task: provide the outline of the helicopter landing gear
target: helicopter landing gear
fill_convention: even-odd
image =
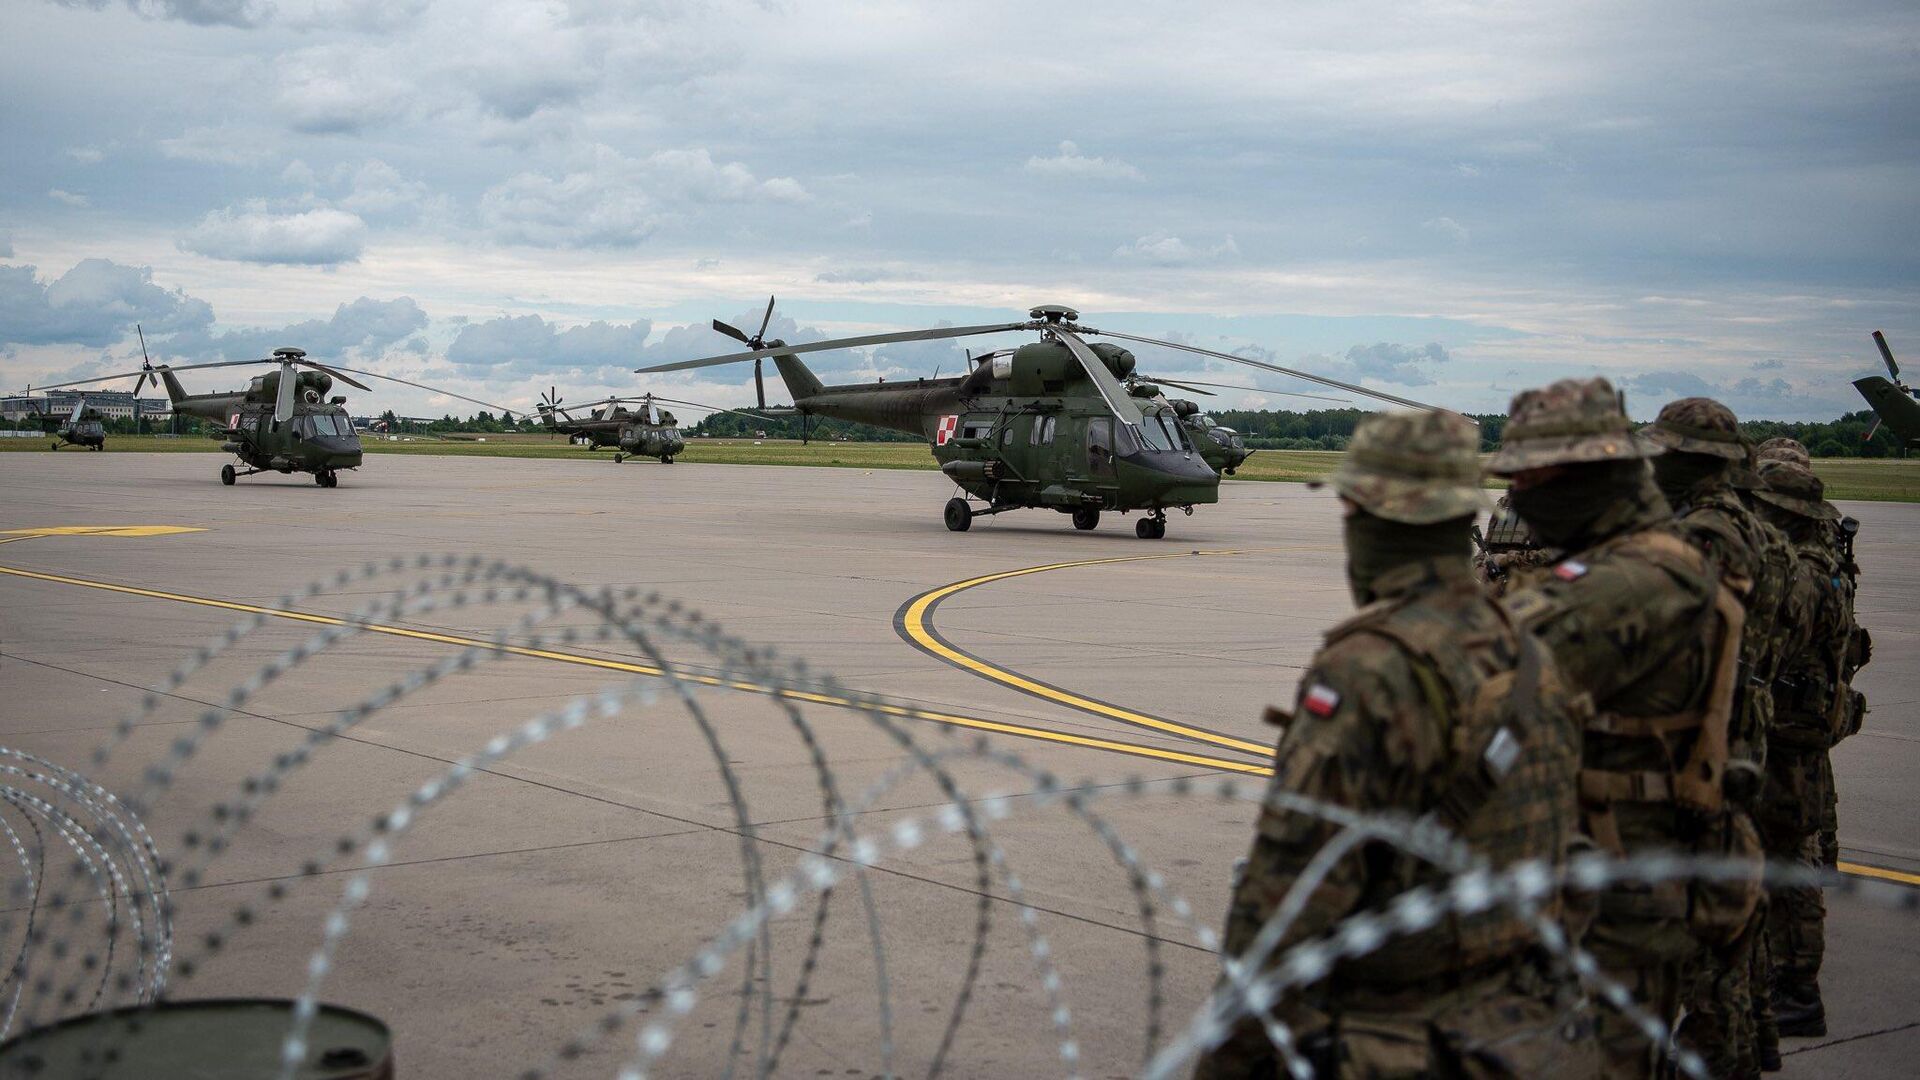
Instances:
[[[54,451],[58,451],[60,445],[58,441],[53,441],[50,445],[50,449]]]
[[[332,469],[323,469],[315,472],[314,477],[316,485],[325,488],[334,488],[338,486],[338,474]]]
[[[624,460],[624,454],[620,452],[616,452],[613,456],[614,463],[619,464]]]
[[[223,485],[230,486],[234,485],[236,481],[236,472],[234,468],[230,463],[222,466],[220,473],[221,481]]]
[[[970,528],[973,516],[972,508],[964,499],[954,498],[949,500],[944,509],[944,518],[946,526],[950,531],[965,532]]]
[[[1156,511],[1152,516],[1143,518],[1136,523],[1136,536],[1142,539],[1161,539],[1165,537],[1166,531],[1166,520],[1163,511]]]
[[[1072,523],[1075,529],[1082,531],[1090,531],[1097,527],[1100,515],[1099,509],[1094,507],[1084,507],[1073,510],[1071,517]]]
[[[664,455],[661,459],[662,463],[668,465],[672,464],[674,460],[672,455]]]

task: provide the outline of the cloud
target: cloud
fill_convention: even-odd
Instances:
[[[1230,234],[1221,241],[1204,249],[1196,248],[1177,236],[1161,231],[1157,231],[1115,248],[1113,255],[1116,260],[1136,261],[1158,266],[1179,266],[1239,254],[1239,247]]]
[[[643,319],[624,324],[599,321],[564,329],[536,315],[502,317],[464,326],[447,351],[448,361],[466,368],[508,368],[523,371],[548,368],[583,369],[624,365],[629,368],[638,367],[651,329],[650,321]]]
[[[488,189],[479,201],[481,223],[500,241],[540,247],[632,247],[643,242],[672,215],[671,203],[752,202],[792,203],[806,200],[806,190],[790,177],[760,181],[740,163],[716,163],[706,149],[659,151],[643,159],[632,159],[605,145],[595,145],[571,170],[558,176],[526,171]]]
[[[321,31],[350,31],[365,34],[390,34],[410,26],[428,9],[433,0],[311,0],[310,11],[288,21],[299,29]]]
[[[405,110],[413,88],[360,49],[322,48],[309,50],[284,58],[277,66],[279,85],[276,97],[276,109],[291,129],[306,134],[354,134],[394,118]]]
[[[338,305],[331,318],[308,320],[279,328],[245,329],[212,334],[208,325],[200,325],[172,335],[166,346],[172,354],[199,359],[250,359],[267,355],[274,347],[293,346],[305,349],[317,359],[347,355],[371,359],[392,348],[413,352],[407,340],[429,326],[428,316],[411,297],[382,300],[363,297]]]
[[[1142,181],[1146,177],[1136,166],[1120,160],[1083,155],[1073,141],[1062,141],[1056,154],[1050,157],[1031,156],[1024,164],[1025,171],[1042,176],[1061,177],[1076,179],[1096,179]]]
[[[206,302],[153,283],[151,268],[123,266],[101,258],[83,260],[57,279],[42,282],[33,266],[0,266],[0,347],[19,345],[75,345],[99,349],[121,340],[137,321],[150,332],[164,334],[202,328],[212,323],[213,309]]]
[[[120,5],[144,18],[162,20],[174,20],[202,26],[225,26],[247,28],[259,25],[271,18],[275,7],[264,0],[118,0]],[[115,4],[117,0],[53,0],[62,6],[100,10]]]
[[[1635,416],[1652,415],[1664,403],[1682,397],[1709,397],[1727,406],[1741,419],[1778,419],[1813,416],[1827,418],[1863,407],[1844,381],[1818,380],[1798,384],[1783,377],[1764,378],[1748,376],[1716,382],[1688,370],[1658,369],[1627,376],[1616,381],[1628,394],[1629,409]]]
[[[276,213],[255,202],[242,209],[228,208],[208,213],[197,226],[177,243],[180,249],[212,258],[253,263],[327,266],[356,261],[365,246],[366,222],[353,213],[328,207],[292,213]]]
[[[91,205],[88,197],[82,194],[73,193],[57,188],[48,190],[48,197],[69,207],[84,208]]]
[[[542,109],[575,103],[600,82],[605,43],[559,5],[522,4],[496,6],[488,10],[474,32],[460,66],[464,68],[463,81],[489,111],[510,121],[523,121]]]
[[[371,159],[349,174],[350,192],[338,201],[343,208],[361,214],[377,214],[388,213],[418,204],[426,196],[427,189],[425,184],[407,179],[398,170],[378,159]]]
[[[66,153],[69,158],[81,164],[89,165],[98,163],[104,159],[106,153],[102,148],[94,146],[77,146],[67,148]]]
[[[1755,370],[1778,370],[1786,367],[1786,360],[1779,358],[1771,358],[1756,362],[1753,366]]]
[[[1451,358],[1449,351],[1437,342],[1417,347],[1382,342],[1367,346],[1355,345],[1344,354],[1347,367],[1355,376],[1408,386],[1430,385],[1435,380],[1420,365],[1449,362]]]
[[[1421,229],[1441,237],[1454,244],[1464,244],[1469,242],[1471,238],[1470,231],[1450,217],[1442,216],[1422,222]]]
[[[225,126],[191,126],[177,136],[159,140],[158,146],[164,156],[174,159],[237,166],[256,165],[273,157],[272,152],[261,146],[257,138]]]

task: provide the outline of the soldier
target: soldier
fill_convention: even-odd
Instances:
[[[1726,784],[1730,812],[1743,818],[1738,828],[1750,829],[1762,778],[1766,735],[1772,716],[1771,682],[1777,657],[1777,615],[1792,573],[1792,555],[1784,538],[1744,503],[1734,484],[1745,477],[1749,452],[1732,411],[1708,398],[1686,398],[1668,404],[1642,434],[1666,451],[1652,460],[1654,478],[1686,536],[1708,556],[1720,573],[1722,583],[1743,599],[1745,615],[1740,654],[1741,677],[1731,720]],[[1765,935],[1762,912],[1758,912],[1731,946],[1708,950],[1691,977],[1681,1040],[1701,1054],[1714,1076],[1758,1078],[1764,1061],[1778,1067],[1777,1035],[1763,1036],[1760,1028],[1772,1029],[1769,1011],[1759,1006],[1751,977],[1761,965],[1759,944]],[[1771,1043],[1771,1052],[1763,1054],[1763,1042]]]
[[[1574,781],[1580,724],[1552,662],[1478,586],[1469,564],[1471,524],[1488,502],[1479,485],[1476,436],[1457,416],[1432,412],[1376,415],[1362,421],[1332,483],[1342,497],[1350,585],[1360,612],[1332,630],[1303,679],[1294,715],[1273,714],[1283,726],[1270,793],[1299,795],[1354,810],[1437,816],[1481,860],[1496,869],[1525,858],[1558,864],[1575,831]],[[1336,966],[1325,979],[1283,998],[1272,1014],[1292,1028],[1320,1076],[1594,1076],[1591,1031],[1560,997],[1529,921],[1504,908],[1453,919]],[[1268,800],[1227,920],[1225,954],[1241,956],[1338,827]],[[1280,950],[1326,932],[1342,919],[1420,885],[1445,883],[1444,871],[1376,841],[1347,854],[1326,875],[1282,937]],[[1244,1018],[1198,1062],[1199,1077],[1273,1076],[1280,1064],[1257,1019]]]
[[[1835,816],[1829,747],[1854,729],[1862,707],[1848,684],[1855,669],[1865,662],[1864,637],[1854,623],[1851,590],[1833,547],[1833,524],[1840,516],[1824,499],[1823,483],[1806,467],[1776,457],[1760,467],[1765,488],[1755,492],[1770,520],[1789,535],[1799,561],[1799,581],[1789,604],[1789,616],[1805,629],[1806,646],[1785,664],[1774,682],[1775,718],[1768,745],[1767,783],[1758,818],[1769,854],[1810,867],[1826,866],[1837,853],[1823,850],[1822,833]],[[1817,886],[1774,889],[1767,920],[1774,981],[1772,1003],[1781,1036],[1819,1036],[1827,1030],[1817,978],[1824,953],[1824,899]]]
[[[1644,460],[1660,449],[1635,435],[1612,386],[1605,379],[1567,380],[1517,396],[1490,471],[1512,478],[1512,503],[1542,542],[1571,554],[1512,593],[1505,604],[1555,658],[1570,688],[1591,694],[1593,714],[1585,726],[1578,791],[1585,830],[1601,848],[1617,857],[1661,849],[1757,858],[1757,846],[1727,811],[1723,787],[1744,617],[1742,604],[1703,552],[1685,539]],[[1616,886],[1602,893],[1586,944],[1604,970],[1658,1018],[1671,1024],[1679,1014],[1683,976],[1706,946],[1727,947],[1752,917],[1759,889],[1746,883],[1671,882],[1653,886]],[[1660,1049],[1623,1016],[1602,1013],[1599,1036],[1608,1076],[1651,1076],[1660,1070]]]
[[[1483,534],[1475,533],[1476,552],[1473,561],[1476,574],[1495,598],[1504,596],[1514,578],[1528,570],[1558,561],[1559,553],[1541,546],[1522,520],[1512,510],[1508,496],[1503,494],[1496,501],[1494,511]]]

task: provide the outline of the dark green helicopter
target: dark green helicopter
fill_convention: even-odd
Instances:
[[[37,411],[32,415],[48,433],[56,436],[50,447],[56,451],[63,445],[74,445],[97,451],[104,449],[106,434],[102,416],[96,411],[87,407],[84,394],[74,401],[73,410],[63,419],[58,413]]]
[[[238,477],[267,472],[311,474],[319,487],[338,487],[340,470],[358,468],[362,462],[362,446],[339,396],[327,397],[336,381],[365,391],[372,389],[343,372],[354,373],[435,392],[498,410],[511,422],[510,410],[430,386],[360,369],[332,367],[308,360],[300,348],[279,348],[271,358],[156,367],[148,361],[137,371],[45,387],[55,389],[136,377],[135,397],[150,379],[164,386],[175,411],[215,421],[224,426],[211,437],[222,440],[222,449],[238,457],[247,470],[238,472],[231,463],[221,466],[221,483],[232,486]],[[175,372],[266,363],[277,368],[253,377],[245,390],[194,395],[186,393]]]
[[[1882,332],[1875,330],[1872,335],[1891,377],[1872,376],[1856,380],[1853,384],[1875,413],[1876,419],[1865,435],[1863,441],[1870,440],[1884,422],[1899,440],[1903,451],[1920,443],[1920,403],[1915,402],[1915,391],[1900,380],[1898,367]]]
[[[1247,447],[1241,435],[1232,428],[1219,423],[1204,412],[1198,404],[1189,400],[1168,398],[1164,393],[1152,394],[1161,386],[1169,386],[1204,396],[1214,396],[1211,392],[1199,388],[1204,386],[1348,404],[1350,399],[1192,380],[1177,382],[1162,377],[1150,384],[1131,374],[1127,381],[1129,391],[1137,396],[1150,397],[1159,404],[1171,408],[1187,431],[1189,440],[1211,468],[1224,475],[1232,475],[1255,451]]]
[[[926,437],[942,470],[963,492],[945,505],[945,523],[952,531],[966,531],[975,517],[1028,508],[1046,508],[1070,515],[1076,529],[1093,530],[1103,511],[1146,513],[1134,530],[1141,539],[1165,537],[1167,510],[1217,502],[1220,477],[1189,434],[1189,426],[1148,377],[1137,375],[1134,355],[1121,346],[1082,340],[1095,335],[1162,346],[1301,378],[1423,410],[1431,406],[1345,383],[1214,350],[1081,326],[1074,309],[1054,305],[1032,308],[1029,321],[878,334],[793,345],[763,339],[774,307],[771,298],[759,332],[751,336],[715,319],[714,329],[749,346],[747,352],[640,368],[640,373],[658,373],[753,360],[759,404],[766,408],[760,361],[772,356],[800,416],[823,415]],[[974,358],[972,371],[956,378],[825,386],[798,358],[798,353],[1016,331],[1038,333],[1040,341]]]
[[[572,437],[588,439],[592,450],[610,446],[616,448],[613,459],[616,464],[628,457],[653,457],[668,465],[685,447],[685,440],[678,428],[678,421],[671,412],[658,408],[657,402],[765,419],[754,414],[649,394],[630,398],[611,397],[583,405],[564,407],[555,387],[551,387],[537,407],[540,418],[549,429]],[[571,414],[586,409],[592,409],[589,419],[577,419]],[[635,411],[624,408],[630,403],[641,407]]]

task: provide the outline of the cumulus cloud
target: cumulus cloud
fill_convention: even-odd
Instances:
[[[121,340],[137,321],[151,332],[167,334],[207,327],[214,317],[210,305],[177,289],[169,290],[153,282],[151,268],[126,266],[92,257],[77,264],[55,280],[40,280],[34,266],[0,266],[0,347],[67,344],[99,349]]]
[[[70,207],[83,208],[90,206],[90,201],[86,195],[69,192],[58,188],[48,190],[48,197],[57,202]]]
[[[600,81],[604,41],[558,5],[522,4],[493,6],[476,29],[462,64],[466,69],[465,83],[488,110],[508,120],[523,121],[542,109],[576,102]]]
[[[279,83],[275,106],[292,130],[310,134],[354,134],[398,116],[408,103],[412,88],[361,50],[340,48],[311,49],[287,58],[276,66]]]
[[[651,329],[650,321],[643,319],[624,324],[599,321],[564,329],[536,315],[505,316],[464,326],[447,351],[448,361],[466,368],[502,368],[524,370],[548,368],[593,368],[623,365],[637,367]]]
[[[1026,172],[1044,176],[1078,179],[1098,179],[1140,181],[1145,179],[1144,175],[1136,166],[1120,160],[1082,154],[1078,146],[1072,141],[1062,141],[1055,155],[1048,157],[1030,156],[1024,166]]]
[[[609,147],[597,144],[571,171],[556,176],[526,171],[486,190],[478,208],[482,222],[500,241],[544,247],[630,247],[645,241],[671,213],[666,202],[797,202],[808,198],[804,188],[789,177],[760,181],[741,163],[716,163],[705,149],[659,151],[643,159],[630,158]]]
[[[1664,403],[1682,397],[1710,397],[1723,403],[1743,419],[1769,419],[1811,415],[1830,416],[1862,408],[1859,399],[1847,396],[1851,389],[1841,380],[1814,381],[1803,385],[1778,376],[1767,378],[1749,376],[1716,382],[1689,370],[1661,369],[1632,374],[1616,381],[1627,392],[1630,411],[1637,416],[1650,416]]]
[[[240,209],[228,208],[208,213],[190,233],[178,241],[180,249],[218,259],[256,263],[324,266],[356,261],[365,246],[366,222],[354,213],[332,208],[319,208],[290,213],[277,213],[256,202]]]
[[[384,161],[373,159],[348,172],[343,168],[343,177],[350,186],[350,191],[338,201],[345,209],[361,214],[375,214],[390,213],[419,203],[426,196],[426,185],[409,179]]]
[[[78,163],[87,165],[96,164],[103,160],[106,152],[101,148],[96,146],[76,146],[67,148],[66,153],[68,157]]]
[[[1360,377],[1409,386],[1429,385],[1435,380],[1421,365],[1448,362],[1451,358],[1449,351],[1437,342],[1417,347],[1383,342],[1364,346],[1356,345],[1348,349],[1344,357],[1348,370]]]
[[[291,346],[305,349],[317,359],[347,355],[371,359],[393,347],[411,353],[411,336],[428,328],[428,315],[408,296],[385,301],[364,297],[338,305],[331,318],[307,320],[283,327],[244,329],[213,334],[206,323],[174,333],[166,345],[171,353],[198,359],[249,359],[264,356],[276,347]]]
[[[256,26],[270,19],[274,11],[274,5],[264,0],[53,0],[63,6],[99,10],[118,4],[144,18],[179,21],[202,26],[226,26],[244,28]]]
[[[1164,231],[1156,231],[1116,248],[1113,255],[1116,260],[1135,261],[1158,266],[1180,266],[1239,254],[1239,247],[1231,235],[1208,247],[1200,248]]]

